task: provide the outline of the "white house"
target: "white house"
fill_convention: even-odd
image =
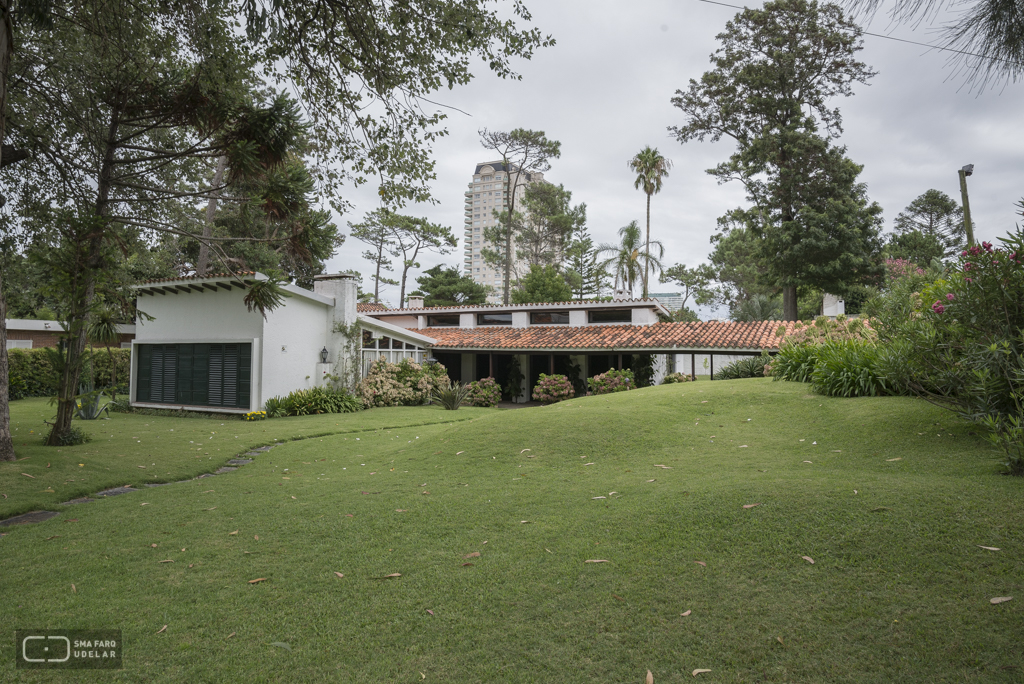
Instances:
[[[140,315],[132,345],[131,400],[136,407],[183,408],[239,413],[260,409],[268,398],[324,383],[328,376],[352,388],[379,357],[395,363],[405,357],[421,362],[431,355],[446,367],[450,378],[467,382],[492,376],[501,384],[516,363],[525,379],[520,399],[527,401],[540,373],[578,373],[582,379],[629,365],[636,354],[651,354],[655,359],[655,382],[676,369],[694,375],[709,374],[735,358],[778,349],[777,323],[679,323],[667,321],[667,309],[655,299],[441,307],[422,307],[422,299],[410,298],[410,308],[389,311],[378,305],[356,305],[357,282],[349,275],[316,276],[313,292],[291,285],[283,287],[289,296],[281,306],[263,316],[244,304],[247,285],[267,277],[250,271],[234,276],[190,277],[144,283],[137,288]]]

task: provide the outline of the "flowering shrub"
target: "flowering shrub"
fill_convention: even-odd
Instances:
[[[895,349],[903,349],[902,365],[909,389],[989,429],[991,441],[1005,452],[1007,471],[1024,476],[1024,454],[1014,444],[1019,440],[1024,419],[1024,231],[1019,229],[1001,240],[1000,248],[986,241],[963,251],[946,276],[922,287],[911,315],[886,321],[882,331],[885,341]]]
[[[253,412],[248,412],[243,415],[243,421],[254,421],[265,420],[267,417],[267,413],[264,411],[251,411]]]
[[[388,363],[384,358],[374,362],[368,375],[360,384],[359,391],[367,407],[381,407],[405,405],[420,405],[428,403],[433,389],[450,384],[444,366],[440,364],[421,365],[407,358],[396,364]]]
[[[666,375],[662,382],[663,385],[666,384],[682,383],[691,381],[692,379],[690,375],[679,372],[675,372]]]
[[[625,391],[636,388],[633,372],[627,368],[623,370],[611,370],[603,374],[597,375],[590,379],[589,383],[590,393],[596,395]]]
[[[573,398],[575,394],[571,383],[565,375],[549,375],[541,373],[539,377],[539,380],[533,391],[532,396],[533,400],[546,403],[552,403],[568,399]]]
[[[500,400],[501,396],[501,388],[497,383],[494,378],[488,377],[468,384],[469,392],[465,402],[472,406],[483,407],[495,407]]]

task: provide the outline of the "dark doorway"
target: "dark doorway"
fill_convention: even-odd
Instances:
[[[550,355],[532,355],[529,357],[530,361],[529,375],[528,377],[529,381],[528,392],[531,398],[533,389],[539,381],[539,377],[541,373],[550,374]]]
[[[462,355],[459,353],[435,353],[434,355],[438,362],[445,367],[450,381],[455,382],[462,382]]]
[[[590,355],[588,358],[588,368],[587,373],[588,377],[593,377],[605,373],[613,368],[615,359],[607,355]]]

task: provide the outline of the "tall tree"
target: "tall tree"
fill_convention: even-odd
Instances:
[[[714,286],[715,276],[714,269],[707,264],[702,264],[696,267],[690,268],[683,264],[678,264],[663,270],[659,282],[666,283],[673,283],[683,289],[681,307],[685,308],[689,300],[693,296],[695,305],[700,306],[711,304],[717,300],[717,291]]]
[[[488,288],[475,282],[472,278],[462,275],[458,267],[446,267],[441,264],[426,270],[416,279],[419,286],[418,292],[424,296],[424,305],[428,307],[438,307],[483,304],[488,294]]]
[[[941,191],[934,189],[930,189],[913,200],[894,220],[894,231],[900,235],[916,231],[939,242],[943,248],[942,258],[952,257],[964,248],[966,243],[966,233],[964,225],[963,210],[957,202]]]
[[[374,273],[372,277],[374,284],[374,291],[373,296],[374,302],[380,302],[380,285],[398,285],[398,281],[387,277],[381,272],[392,272],[393,268],[391,247],[392,231],[402,218],[387,209],[382,208],[367,213],[362,223],[356,224],[349,222],[350,235],[368,245],[369,249],[362,253],[362,257],[374,264]]]
[[[713,248],[708,260],[719,284],[718,295],[721,302],[734,310],[743,302],[757,295],[774,297],[780,290],[769,282],[768,264],[762,253],[762,240],[747,224],[747,212],[736,208],[718,219],[719,231],[710,238]]]
[[[499,154],[505,170],[508,199],[508,205],[502,216],[504,220],[504,245],[494,245],[504,257],[504,268],[503,303],[509,305],[513,257],[515,253],[513,245],[516,196],[517,189],[525,180],[524,176],[537,172],[544,172],[550,169],[550,159],[560,157],[560,145],[558,141],[548,140],[543,131],[534,131],[523,129],[515,129],[510,132],[490,131],[486,128],[479,131],[482,146]]]
[[[567,243],[576,225],[586,220],[585,205],[570,206],[572,193],[561,186],[546,182],[528,184],[524,194],[522,205],[526,217],[514,238],[518,260],[525,262],[527,266],[547,266],[559,263],[564,255]]]
[[[748,9],[738,14],[717,37],[721,45],[712,56],[713,69],[696,81],[691,80],[686,91],[679,90],[671,102],[686,115],[685,125],[669,128],[679,141],[733,139],[738,147],[728,161],[709,171],[721,181],[739,180],[761,211],[761,221],[753,226],[760,232],[773,228],[773,247],[782,250],[769,265],[789,267],[773,274],[783,291],[785,320],[794,320],[797,315],[797,289],[804,274],[815,274],[822,262],[835,263],[835,249],[856,242],[846,234],[837,239],[826,231],[816,234],[813,249],[802,249],[798,255],[786,248],[799,245],[803,224],[798,217],[812,194],[800,190],[819,174],[841,178],[831,183],[834,191],[850,193],[856,184],[848,182],[850,169],[827,143],[842,132],[840,110],[828,106],[831,97],[852,95],[853,83],[864,83],[875,73],[855,56],[862,47],[861,29],[844,15],[839,6],[804,0],[773,0],[759,9]],[[798,264],[781,262],[799,257],[813,261]],[[827,191],[830,181],[816,184],[816,191]],[[819,203],[828,203],[828,197],[818,196]]]
[[[421,251],[448,255],[458,244],[451,228],[431,223],[424,218],[416,218],[405,216],[398,216],[396,220],[390,224],[390,230],[392,254],[401,258],[402,268],[400,287],[399,309],[405,306],[405,295],[408,272],[412,268],[419,268],[420,264],[416,260]]]
[[[586,226],[585,204],[581,204],[582,214],[581,219],[574,227],[570,242],[565,255],[565,272],[573,292],[573,297],[580,301],[590,296],[599,296],[607,285],[608,277],[607,272],[600,266],[597,250]]]
[[[642,274],[649,265],[655,273],[661,270],[660,260],[664,254],[664,248],[660,241],[652,241],[646,246],[639,226],[635,220],[618,230],[620,240],[619,244],[602,244],[598,249],[598,253],[607,257],[601,262],[601,267],[606,269],[610,267],[615,279],[615,292],[625,289],[631,299],[637,281],[642,279]],[[654,245],[657,256],[650,254],[648,248]]]
[[[649,292],[649,282],[648,265],[650,261],[650,211],[651,197],[662,189],[663,178],[667,177],[673,163],[661,155],[657,149],[647,146],[629,161],[629,168],[637,174],[634,184],[635,188],[642,189],[646,196],[646,229],[645,252],[649,258],[645,261],[643,280],[643,298],[647,299]]]

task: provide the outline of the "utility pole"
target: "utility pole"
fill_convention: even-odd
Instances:
[[[971,220],[966,177],[972,175],[974,166],[973,164],[968,164],[961,168],[958,172],[962,197],[963,214],[964,224],[967,239],[968,247],[974,246],[973,224]]]

